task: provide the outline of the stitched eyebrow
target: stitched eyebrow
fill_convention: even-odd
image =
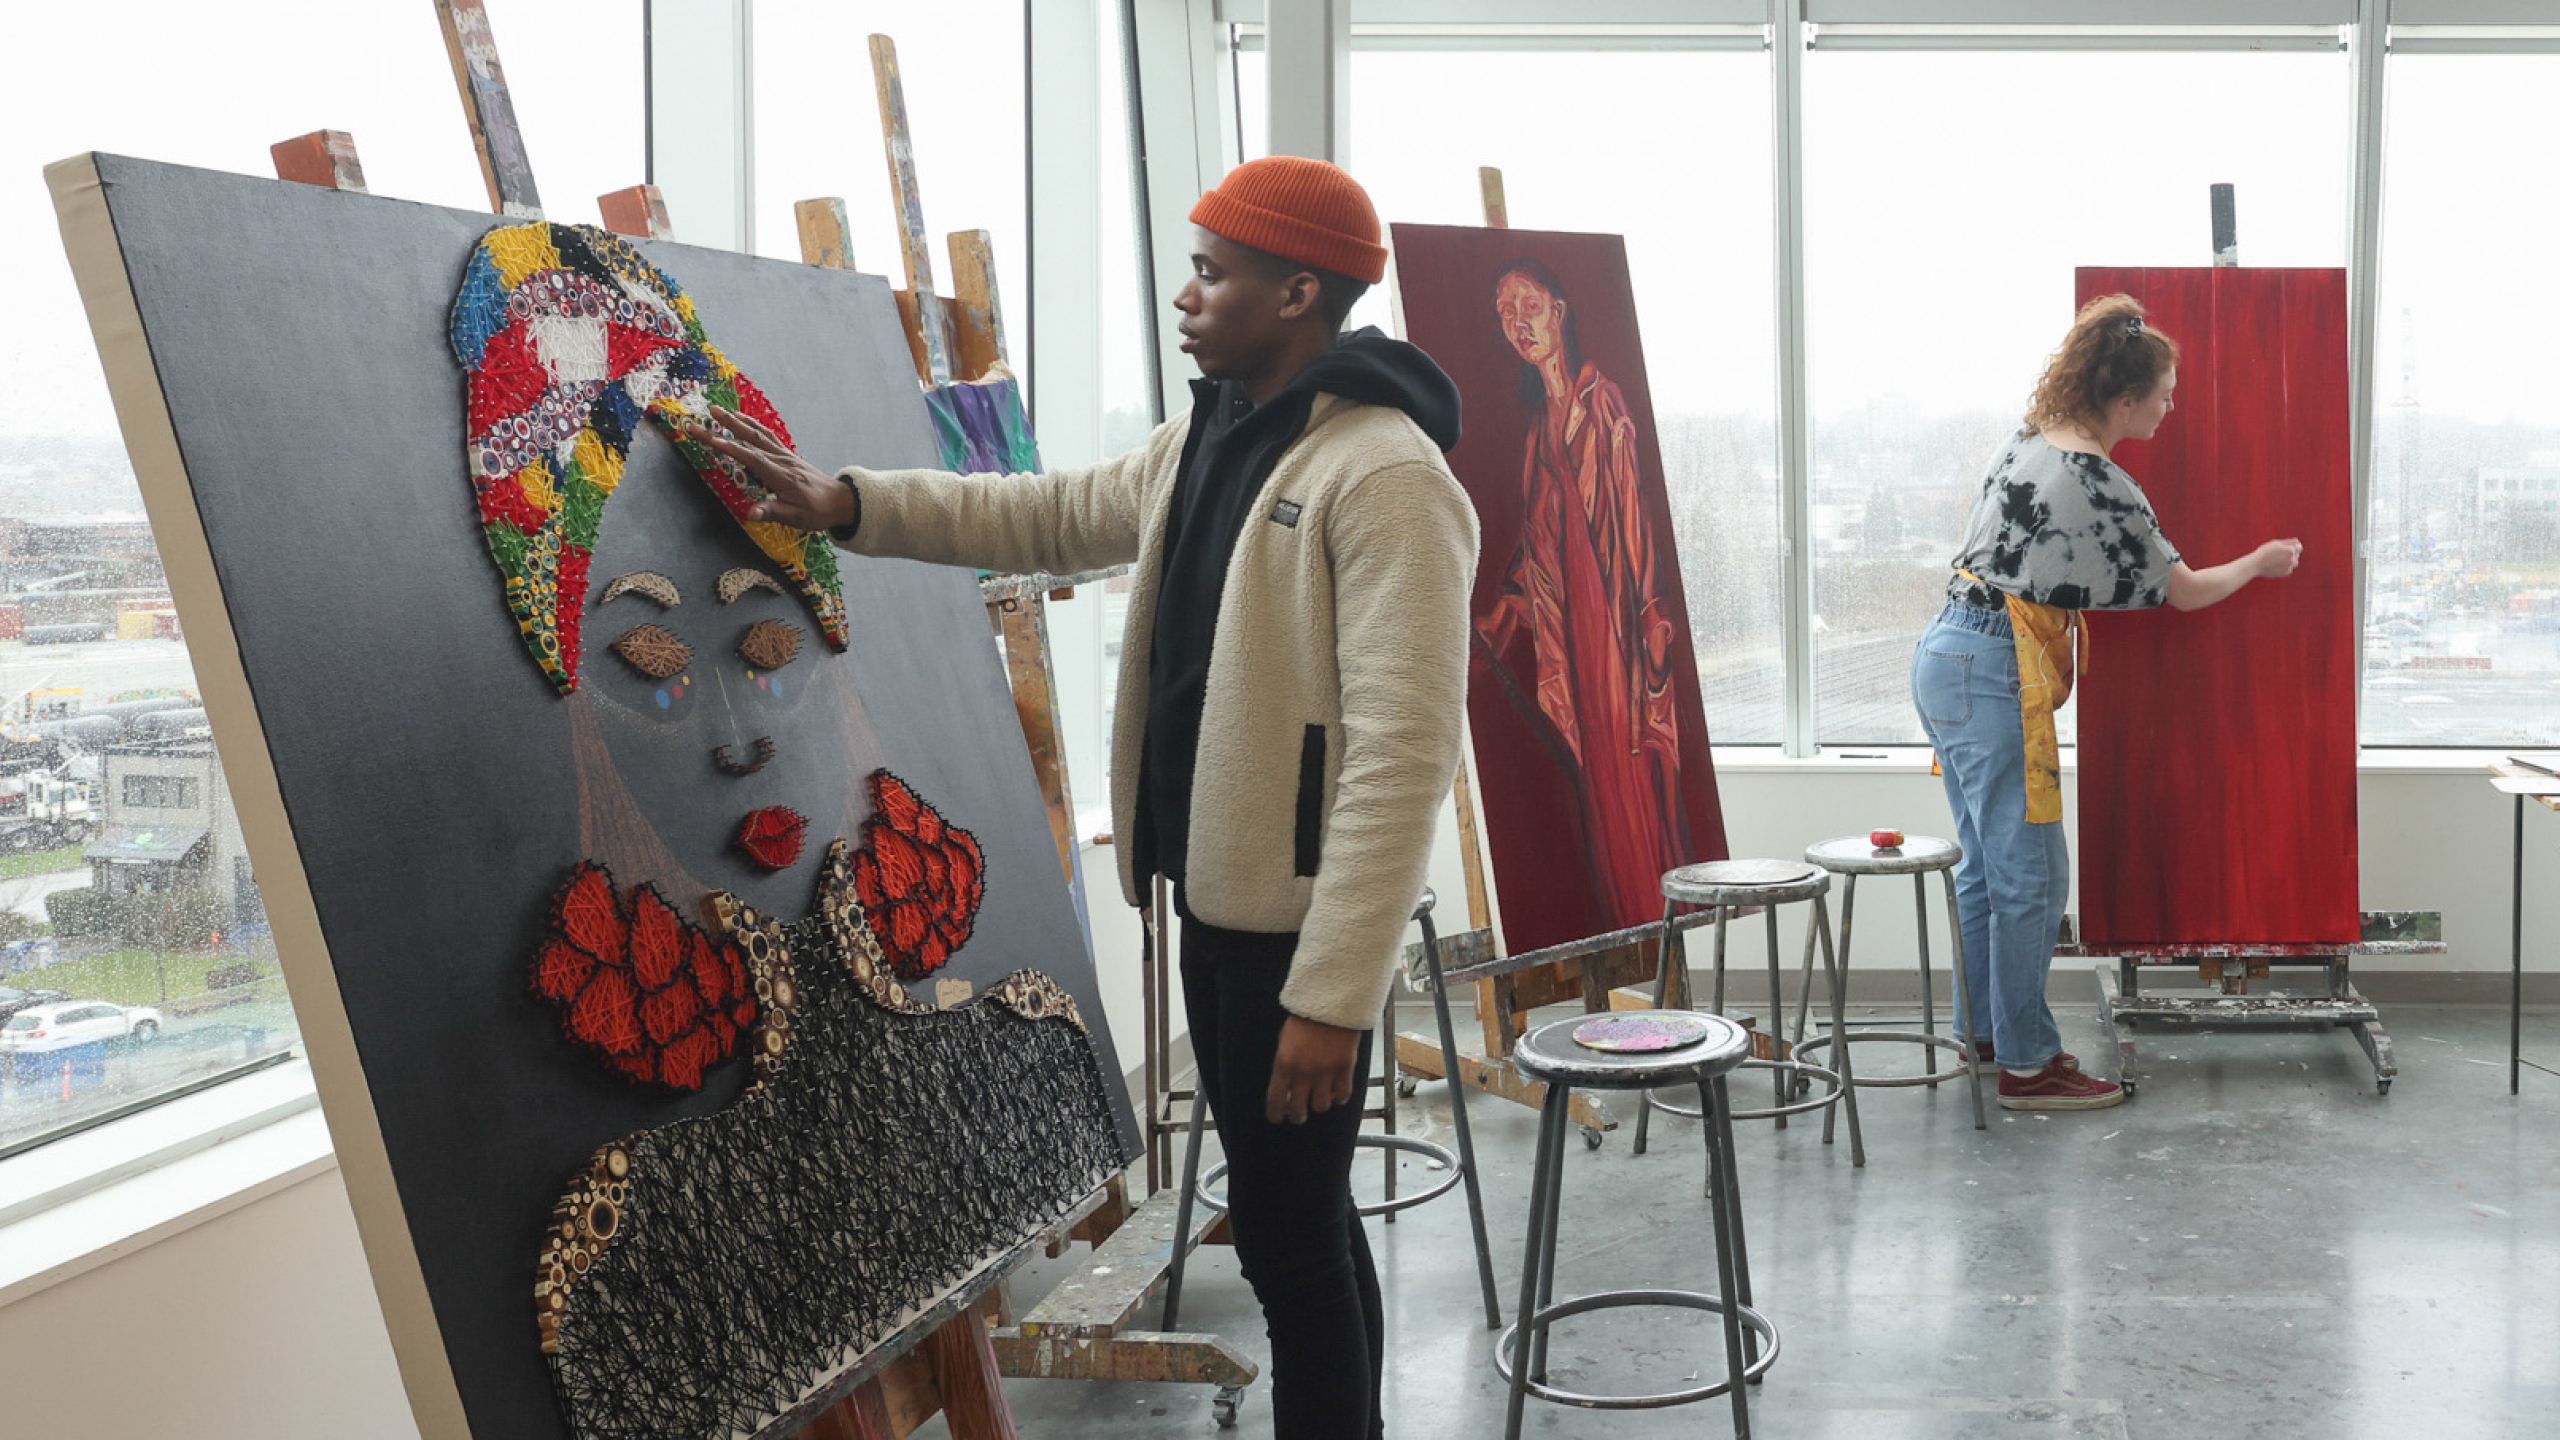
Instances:
[[[681,604],[680,593],[674,581],[663,573],[652,571],[635,571],[616,577],[610,581],[597,602],[600,606],[626,594],[638,594],[655,601],[662,607],[673,608]]]
[[[751,589],[760,589],[789,598],[777,579],[765,571],[752,567],[735,567],[719,576],[715,587],[719,599],[725,604],[735,602]]]

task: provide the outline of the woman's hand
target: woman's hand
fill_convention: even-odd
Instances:
[[[1303,1124],[1311,1113],[1321,1113],[1348,1100],[1356,1090],[1355,1072],[1361,1032],[1291,1014],[1282,1028],[1266,1100],[1266,1118],[1273,1123]]]
[[[824,530],[853,521],[858,513],[853,489],[799,457],[790,446],[754,419],[715,404],[709,408],[715,426],[695,425],[683,427],[680,434],[739,464],[770,496],[752,507],[748,519],[775,522],[806,530]]]
[[[2181,611],[2195,611],[2221,602],[2257,578],[2279,579],[2292,575],[2299,566],[2303,547],[2299,538],[2271,539],[2242,557],[2198,572],[2182,561],[2175,566],[2166,585],[2167,604]]]
[[[2251,561],[2259,578],[2283,578],[2291,575],[2299,565],[2303,549],[2302,543],[2298,538],[2270,539],[2252,552]]]

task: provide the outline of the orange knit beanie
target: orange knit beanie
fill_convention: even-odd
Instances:
[[[1331,271],[1372,285],[1383,279],[1388,256],[1376,212],[1365,190],[1342,169],[1322,161],[1290,156],[1273,156],[1242,163],[1202,196],[1189,213],[1189,220],[1221,237],[1309,267]]]

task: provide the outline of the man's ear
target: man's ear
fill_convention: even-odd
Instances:
[[[1284,286],[1283,305],[1278,313],[1280,319],[1292,321],[1305,317],[1315,311],[1321,298],[1322,283],[1312,272],[1301,270],[1289,277]]]

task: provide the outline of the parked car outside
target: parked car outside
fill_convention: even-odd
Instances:
[[[48,989],[27,990],[12,987],[0,986],[0,1021],[4,1021],[20,1012],[36,1006],[67,1000],[69,996],[66,992]]]
[[[0,945],[0,976],[46,967],[60,962],[62,958],[58,942],[53,936],[45,935]],[[68,998],[67,994],[47,991],[57,998]],[[0,1018],[5,1018],[6,1012],[0,1010]]]
[[[0,1026],[0,1054],[38,1053],[91,1043],[129,1039],[135,1043],[147,1043],[157,1037],[166,1023],[162,1013],[149,1007],[126,1007],[106,1002],[70,1001],[39,1005],[19,1011]]]

